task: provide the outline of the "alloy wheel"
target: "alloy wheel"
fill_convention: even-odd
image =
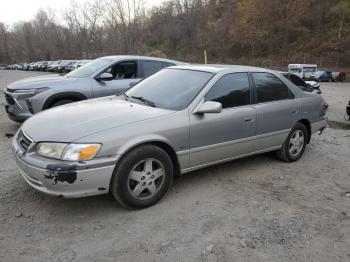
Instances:
[[[128,180],[128,189],[130,194],[135,198],[141,200],[147,199],[157,194],[162,187],[165,177],[165,170],[163,164],[159,161],[153,158],[148,158],[141,161],[134,166],[129,173]]]
[[[291,137],[289,141],[289,152],[291,156],[295,157],[302,151],[304,144],[305,139],[303,131],[298,129],[299,130],[295,130]]]

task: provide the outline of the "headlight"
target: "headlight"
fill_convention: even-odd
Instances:
[[[98,152],[101,146],[100,144],[69,144],[65,149],[62,156],[62,160],[79,161],[85,160],[89,160],[95,157],[95,156]]]
[[[10,91],[10,92],[15,93],[32,94],[37,94],[41,93],[50,89],[49,87],[41,87],[43,88],[27,89],[15,89]]]
[[[38,144],[36,151],[39,155],[50,158],[65,160],[72,161],[78,161],[89,160],[95,157],[101,147],[101,144],[78,144],[56,143],[52,143],[44,142]]]

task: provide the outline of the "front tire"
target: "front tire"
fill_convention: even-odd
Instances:
[[[306,127],[301,123],[297,123],[292,129],[287,138],[280,149],[276,151],[276,156],[281,160],[287,162],[294,162],[301,158],[305,150],[306,145],[308,140],[308,133]]]
[[[158,202],[166,193],[170,187],[173,179],[173,174],[174,170],[172,161],[169,155],[162,149],[153,145],[144,145],[134,149],[128,153],[122,158],[114,171],[110,186],[110,191],[116,200],[124,206],[131,209],[139,209],[148,207]]]

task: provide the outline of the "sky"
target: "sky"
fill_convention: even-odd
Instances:
[[[71,0],[0,0],[0,22],[3,22],[8,25],[11,25],[16,22],[21,21],[27,21],[32,19],[35,15],[38,10],[42,8],[43,9],[50,8],[58,11],[63,10],[71,4]],[[145,6],[150,7],[158,5],[166,0],[144,0]],[[90,0],[74,0],[75,2],[82,3],[89,1]]]

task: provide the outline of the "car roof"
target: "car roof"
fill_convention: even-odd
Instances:
[[[110,56],[100,57],[103,58],[107,58],[112,59],[116,61],[118,61],[122,59],[146,59],[155,61],[168,62],[178,64],[186,64],[184,63],[179,61],[162,58],[153,57],[147,56],[143,56],[125,55],[117,55],[115,56]]]
[[[200,71],[206,72],[215,73],[215,74],[222,71],[226,71],[228,70],[232,72],[277,72],[272,70],[268,69],[250,66],[237,65],[233,65],[213,64],[194,64],[190,65],[186,65],[174,66],[168,68],[173,68],[189,70]]]

